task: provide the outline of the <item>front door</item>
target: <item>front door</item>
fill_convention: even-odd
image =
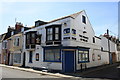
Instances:
[[[25,60],[26,56],[26,53],[24,51],[23,56],[23,63],[22,67],[25,67],[25,62],[26,58]]]
[[[67,73],[70,72],[74,72],[75,65],[73,64],[75,63],[74,60],[74,51],[63,51],[63,59],[62,64],[63,72]]]

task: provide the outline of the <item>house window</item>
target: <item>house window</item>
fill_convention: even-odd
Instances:
[[[72,29],[72,34],[76,35],[76,30],[74,29]]]
[[[55,40],[58,40],[59,38],[59,28],[57,27],[55,27]]]
[[[95,43],[95,38],[93,36],[93,43]]]
[[[36,53],[36,61],[39,61],[39,53]]]
[[[86,17],[84,16],[82,16],[82,22],[86,24]]]
[[[80,63],[84,62],[88,62],[89,60],[89,51],[85,50],[87,51],[82,50],[79,50],[78,53],[78,62]]]
[[[30,44],[30,34],[29,32],[26,36],[26,43],[29,44]]]
[[[51,28],[47,28],[47,41],[49,41],[53,39],[53,29]]]
[[[29,53],[29,63],[32,63],[32,59],[33,53],[31,50]]]
[[[45,49],[44,57],[44,61],[53,62],[60,62],[61,60],[61,59],[60,55],[61,57],[60,53],[60,49]]]
[[[31,44],[35,44],[35,33],[31,33]]]
[[[26,49],[33,48],[35,48],[36,40],[36,31],[29,31],[31,32],[27,32],[26,35]]]
[[[47,42],[52,41],[60,41],[61,39],[61,29],[59,25],[54,25],[56,26],[52,26],[46,27],[46,41],[49,41]]]
[[[19,38],[17,38],[17,46],[19,46]]]
[[[19,37],[15,37],[14,44],[14,46],[19,46],[20,37],[19,39]]]
[[[70,28],[66,28],[65,30],[64,28],[64,34],[66,34],[70,33]]]
[[[103,51],[103,47],[101,47],[101,51]]]
[[[14,62],[17,63],[21,63],[21,53],[15,53],[14,56]]]
[[[3,42],[3,48],[6,49],[7,47],[7,42]]]

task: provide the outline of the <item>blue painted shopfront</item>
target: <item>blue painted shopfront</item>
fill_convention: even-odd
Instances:
[[[76,64],[79,62],[76,62],[76,50],[87,50],[88,52],[89,48],[83,47],[74,47],[68,46],[70,47],[66,46],[68,47],[62,46],[47,46],[42,48],[44,48],[44,54],[43,58],[44,56],[44,61],[47,62],[61,62],[62,64],[62,72],[67,73],[71,72],[75,72],[76,70]],[[58,61],[53,60],[55,61],[49,61],[45,60],[45,53],[46,55],[45,50],[51,50],[52,49],[59,49],[59,56],[60,56],[58,60]]]

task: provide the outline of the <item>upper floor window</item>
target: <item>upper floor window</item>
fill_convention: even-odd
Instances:
[[[30,44],[30,34],[27,34],[26,37],[26,43],[29,44]]]
[[[7,47],[7,42],[3,42],[3,48],[6,49]]]
[[[26,35],[26,43],[29,44],[35,44],[36,42],[36,32],[28,32]]]
[[[15,37],[14,44],[14,46],[19,46],[20,42],[20,37]]]
[[[82,22],[86,24],[86,17],[82,15]]]
[[[93,43],[95,43],[95,38],[93,36]]]
[[[64,28],[64,34],[66,34],[70,33],[70,28],[66,28],[65,30]]]
[[[55,40],[58,40],[59,38],[59,27],[55,27]]]
[[[35,39],[36,39],[35,33],[31,33],[31,43],[34,44],[35,43]]]
[[[51,28],[47,28],[47,34],[46,32],[47,36],[47,41],[49,41],[53,39],[53,29]]]
[[[57,41],[61,40],[61,30],[60,26],[55,25],[57,26],[52,26],[46,27],[46,41]]]
[[[18,37],[17,39],[17,46],[19,46],[19,41],[20,41]]]

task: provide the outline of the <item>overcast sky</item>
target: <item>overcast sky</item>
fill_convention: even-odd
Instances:
[[[113,35],[118,34],[118,2],[3,2],[1,6],[0,7],[0,15],[2,23],[0,25],[0,34],[5,33],[7,30],[8,26],[14,26],[15,24],[15,17],[17,22],[21,22],[25,25],[30,26],[34,26],[34,22],[38,20],[49,21],[68,15],[78,12],[82,10],[85,10],[91,23],[94,30],[97,36],[101,35],[99,34],[104,34],[106,31],[106,29],[109,29]]]

